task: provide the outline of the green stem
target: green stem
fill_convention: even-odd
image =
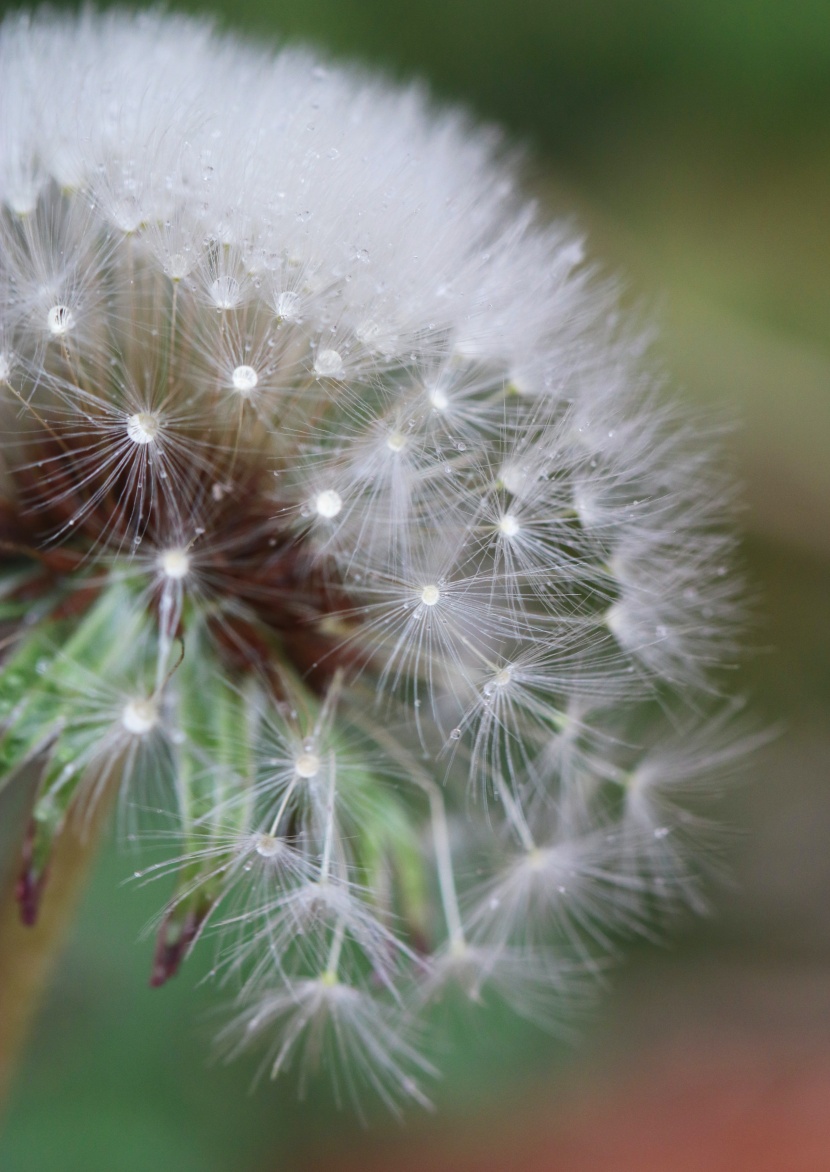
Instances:
[[[49,869],[48,887],[36,923],[30,927],[23,924],[15,893],[16,875],[14,870],[0,887],[0,1106],[6,1100],[34,1019],[62,949],[98,843],[109,805],[107,798],[103,796],[93,812],[71,815],[55,842]]]

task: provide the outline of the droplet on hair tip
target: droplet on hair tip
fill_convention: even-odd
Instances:
[[[67,306],[58,304],[50,308],[47,315],[47,324],[50,332],[55,336],[64,336],[72,329],[75,323],[74,316],[71,311]]]
[[[325,519],[332,519],[338,515],[342,508],[342,499],[338,493],[334,490],[324,490],[317,495],[314,502],[314,506],[316,511],[319,516]]]
[[[319,352],[315,359],[314,366],[315,373],[322,377],[335,377],[342,369],[343,365],[343,361],[339,352],[333,349],[326,349]]]
[[[232,376],[232,384],[235,390],[243,395],[249,395],[256,387],[259,380],[257,372],[251,365],[239,365],[234,370]]]
[[[138,445],[146,445],[152,443],[159,431],[160,423],[158,415],[153,412],[136,412],[128,418],[126,424],[126,429],[128,437],[132,442]]]

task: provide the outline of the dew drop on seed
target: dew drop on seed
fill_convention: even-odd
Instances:
[[[243,395],[247,395],[251,393],[258,384],[258,375],[255,369],[248,365],[239,365],[234,370],[232,376],[232,384],[235,390]]]
[[[220,276],[212,283],[210,291],[213,302],[220,310],[229,310],[235,308],[240,302],[240,288],[239,283],[233,276]]]
[[[355,334],[358,340],[367,345],[377,339],[381,332],[379,324],[372,319],[368,319],[360,324],[355,330]]]
[[[280,840],[271,834],[262,833],[257,836],[255,848],[257,853],[264,858],[273,858],[279,853],[281,846]]]
[[[122,710],[121,721],[124,730],[136,736],[144,735],[155,727],[158,717],[157,711],[152,701],[145,699],[130,700]]]
[[[319,758],[314,752],[304,752],[298,756],[295,762],[295,767],[297,775],[304,779],[309,779],[315,777],[319,771],[321,763]]]
[[[190,557],[184,549],[172,548],[162,553],[158,559],[159,568],[166,578],[173,580],[181,580],[185,578],[190,568]]]
[[[342,508],[342,499],[338,493],[334,490],[324,490],[317,495],[314,502],[314,506],[316,511],[319,516],[325,519],[331,519],[337,516],[340,512]]]
[[[449,736],[449,740],[456,741],[460,740],[462,734],[460,728],[455,728],[450,731]]]
[[[286,321],[296,321],[298,316],[300,297],[296,292],[290,291],[285,291],[278,295],[275,302],[275,310],[278,317]]]
[[[75,323],[74,316],[69,308],[64,305],[55,305],[49,309],[47,316],[47,323],[50,333],[55,336],[64,336],[72,329]]]
[[[164,267],[166,273],[172,281],[176,282],[180,281],[187,275],[190,265],[187,257],[184,253],[178,252],[170,255]]]
[[[343,365],[343,360],[339,352],[333,349],[325,349],[318,353],[315,359],[314,366],[315,373],[319,376],[324,377],[333,377],[341,372]]]
[[[126,428],[128,438],[137,445],[146,445],[152,443],[159,431],[159,418],[156,413],[143,411],[133,414],[127,419]]]

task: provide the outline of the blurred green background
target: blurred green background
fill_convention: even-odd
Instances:
[[[750,694],[759,725],[780,723],[783,733],[754,759],[745,785],[724,801],[724,816],[743,829],[733,848],[734,885],[718,894],[711,920],[685,924],[664,949],[640,946],[610,980],[607,995],[575,1047],[556,1043],[507,1015],[446,1015],[446,1048],[435,1119],[412,1114],[402,1128],[381,1116],[364,1131],[321,1085],[301,1104],[290,1079],[249,1092],[254,1066],[209,1064],[214,993],[199,983],[210,957],[198,957],[162,992],[145,987],[152,945],[137,938],[158,903],[157,891],[121,885],[138,861],[112,844],[104,851],[15,1090],[0,1144],[2,1172],[228,1172],[414,1168],[686,1172],[830,1169],[830,982],[830,367],[830,4],[825,0],[425,0],[399,5],[381,0],[227,0],[218,8],[186,3],[255,38],[310,39],[330,54],[376,62],[393,75],[422,77],[438,92],[504,124],[528,146],[527,185],[549,209],[588,231],[590,252],[626,280],[626,298],[645,308],[661,327],[659,358],[684,395],[723,404],[741,420],[731,445],[735,465],[746,486],[745,549],[759,618],[734,686]]]

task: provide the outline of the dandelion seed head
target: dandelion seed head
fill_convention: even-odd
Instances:
[[[390,1102],[425,1101],[417,1079],[427,1071],[410,1030],[430,996],[450,978],[483,1007],[490,989],[532,1017],[560,999],[572,959],[596,974],[624,931],[647,930],[654,905],[700,904],[698,874],[715,834],[697,807],[710,772],[731,767],[718,666],[735,654],[742,590],[730,567],[732,487],[718,466],[716,428],[670,402],[639,338],[566,223],[548,223],[526,197],[497,136],[421,94],[287,47],[273,52],[221,36],[205,23],[155,12],[7,17],[0,28],[0,409],[7,551],[0,550],[0,594],[12,601],[0,661],[8,770],[45,753],[43,802],[90,804],[119,771],[125,784],[138,760],[162,791],[147,805],[171,818],[183,845],[156,952],[164,979],[182,957],[186,932],[219,934],[217,977],[240,991],[230,1050],[264,1039],[269,1072],[329,1066]],[[32,857],[48,859],[57,828],[43,821]]]

